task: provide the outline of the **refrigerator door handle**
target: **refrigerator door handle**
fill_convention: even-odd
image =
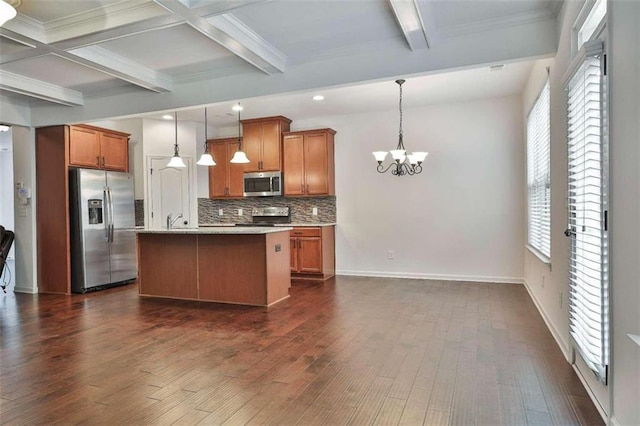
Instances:
[[[107,189],[108,198],[109,218],[109,222],[108,226],[109,230],[109,235],[108,242],[113,242],[114,234],[114,225],[113,218],[114,214],[113,203],[113,199],[111,190],[108,186]]]
[[[110,215],[109,200],[108,189],[106,186],[103,191],[104,206],[103,209],[105,217],[104,218],[104,227],[105,239],[108,243],[109,239],[110,229]]]

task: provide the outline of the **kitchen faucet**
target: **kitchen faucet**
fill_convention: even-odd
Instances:
[[[172,218],[172,213],[170,213],[167,217],[166,221],[167,223],[167,229],[172,229],[173,224],[178,220],[178,219],[183,217],[182,213],[180,213],[174,218]]]

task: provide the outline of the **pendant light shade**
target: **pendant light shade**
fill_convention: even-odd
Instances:
[[[167,165],[167,167],[178,168],[185,168],[186,166],[182,159],[179,155],[178,134],[178,127],[177,112],[174,112],[175,126],[175,138],[174,151],[174,155],[171,159]]]
[[[241,127],[240,114],[242,108],[239,102],[238,105],[234,109],[238,111],[238,150],[234,154],[230,162],[236,164],[246,164],[251,162],[246,155],[246,154],[242,149]]]
[[[204,111],[205,115],[205,123],[204,121],[205,130],[204,152],[196,164],[203,166],[215,166],[216,163],[212,156],[208,151],[208,145],[207,140],[208,142],[207,132],[208,128],[207,121],[207,111],[206,106]]]
[[[14,18],[17,14],[16,10],[12,4],[5,1],[0,0],[0,26],[4,25],[4,23]],[[18,5],[21,2],[15,2],[11,2]]]

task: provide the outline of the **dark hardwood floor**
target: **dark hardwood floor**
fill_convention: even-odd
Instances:
[[[138,297],[136,284],[91,294],[73,296],[10,294],[1,296],[0,419],[1,424],[151,424],[155,425],[232,424],[380,424],[437,425],[604,424],[570,365],[566,362],[523,286],[373,278],[337,277],[324,283],[298,282],[291,287],[291,298],[269,309]]]

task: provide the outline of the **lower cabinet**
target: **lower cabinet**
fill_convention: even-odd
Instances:
[[[322,227],[295,227],[290,233],[291,261],[291,266],[292,278],[307,279],[320,279],[324,280],[332,277],[335,273],[335,226],[324,226]]]

